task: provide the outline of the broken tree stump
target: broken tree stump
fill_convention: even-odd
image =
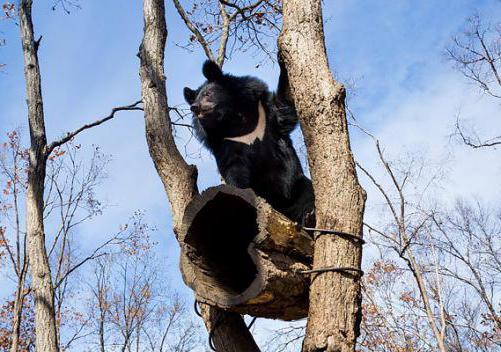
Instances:
[[[227,185],[209,188],[191,202],[186,209],[178,238],[181,248],[181,270],[185,283],[194,290],[198,301],[242,314],[248,314],[253,316],[287,320],[293,320],[306,317],[308,312],[309,277],[299,271],[311,269],[312,253],[312,238],[295,223],[274,209],[263,199],[257,196],[249,189],[240,189]]]

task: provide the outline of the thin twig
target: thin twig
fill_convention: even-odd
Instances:
[[[211,49],[209,44],[201,33],[194,24],[193,24],[180,3],[179,0],[172,0],[177,11],[185,23],[187,27],[193,34],[202,47],[206,55],[210,60],[215,61],[214,55]]]

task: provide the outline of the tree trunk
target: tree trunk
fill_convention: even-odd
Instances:
[[[24,60],[30,137],[31,145],[29,155],[28,180],[26,206],[28,248],[32,281],[31,285],[35,302],[36,344],[37,351],[50,352],[59,351],[54,310],[54,291],[45,243],[45,237],[43,219],[44,185],[46,165],[46,150],[47,146],[45,128],[41,84],[41,78],[37,54],[39,42],[35,40],[31,16],[32,0],[22,0],[19,5],[19,17]]]
[[[193,199],[186,209],[179,239],[184,256],[181,262],[181,269],[185,283],[196,292],[197,301],[207,303],[234,312],[259,317],[287,320],[295,320],[307,317],[309,278],[302,272],[311,269],[312,243],[311,237],[294,222],[275,210],[263,199],[257,196],[249,189],[241,189],[226,185],[212,187]]]
[[[105,336],[104,319],[104,314],[101,312],[98,324],[99,324],[99,339],[100,351],[102,352],[106,352],[105,345]],[[101,301],[99,304],[101,305]],[[102,309],[101,306],[100,309]]]
[[[236,313],[227,312],[216,307],[205,304],[200,304],[200,312],[205,322],[208,331],[214,331],[212,342],[217,352],[258,352],[260,351],[245,323],[241,315]]]
[[[146,137],[151,157],[171,203],[174,232],[178,234],[186,206],[198,192],[196,183],[197,172],[195,167],[186,163],[176,147],[172,133],[167,100],[164,70],[164,53],[167,34],[164,0],[143,0],[144,36],[139,50],[141,87],[144,110]],[[205,323],[209,331],[213,331],[213,341],[218,351],[224,352],[229,351],[252,352],[259,351],[241,316],[203,305],[202,310]]]
[[[328,66],[324,39],[321,4],[321,0],[283,0],[283,29],[279,39],[280,52],[287,68],[292,93],[300,118],[301,127],[305,140],[316,198],[316,211],[317,227],[326,228],[361,236],[363,216],[366,195],[358,182],[349,140],[345,109],[345,88],[335,81]],[[331,271],[312,276],[309,316],[303,348],[303,352],[336,351],[354,351],[361,318],[361,297],[359,275],[356,271],[336,272]],[[313,268],[338,267],[349,267],[360,268],[362,252],[359,242],[332,235],[321,235],[315,240]]]
[[[20,276],[17,287],[15,297],[13,316],[13,326],[11,336],[12,341],[10,349],[11,352],[17,352],[19,344],[21,331],[22,314],[24,306],[25,272],[20,272]]]

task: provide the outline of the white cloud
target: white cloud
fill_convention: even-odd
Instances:
[[[486,149],[474,150],[459,143],[458,139],[449,137],[454,133],[454,125],[458,112],[466,119],[470,119],[483,133],[500,135],[501,129],[499,118],[499,102],[480,96],[459,77],[450,72],[449,74],[431,78],[424,89],[410,93],[405,96],[400,95],[399,99],[390,99],[373,111],[366,114],[360,119],[371,126],[372,131],[380,141],[390,158],[401,158],[406,153],[421,154],[428,160],[435,171],[440,164],[447,172],[447,176],[442,185],[445,193],[436,196],[444,200],[460,197],[478,196],[488,201],[495,201],[499,198],[501,191],[499,180],[501,175],[500,149]],[[376,156],[372,141],[354,132],[355,138],[355,155],[362,163],[374,166]]]

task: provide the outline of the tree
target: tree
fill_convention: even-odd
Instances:
[[[28,257],[26,254],[26,237],[21,224],[21,217],[22,199],[24,195],[26,187],[26,170],[28,154],[26,149],[22,148],[20,141],[20,136],[18,131],[12,131],[7,135],[8,141],[3,143],[0,158],[0,170],[1,180],[5,187],[2,192],[1,207],[1,217],[5,219],[9,219],[12,225],[9,230],[6,225],[0,229],[1,247],[8,255],[9,262],[15,275],[16,281],[16,289],[11,312],[12,321],[12,328],[9,339],[13,351],[17,351],[17,347],[21,336],[22,313],[25,299],[29,292],[29,290],[26,286],[28,266]],[[12,229],[12,236],[9,234]]]
[[[0,16],[0,20],[5,20],[12,19],[15,15],[15,5],[8,1],[2,1],[1,3],[2,9],[2,13]],[[4,38],[0,37],[0,47],[6,45],[6,41]],[[6,65],[0,62],[0,71]]]
[[[164,52],[167,33],[165,17],[165,8],[163,0],[144,0],[143,5],[144,27],[144,36],[139,50],[141,86],[145,117],[145,128],[149,151],[158,173],[162,181],[172,207],[172,215],[175,233],[179,232],[184,211],[187,205],[198,192],[196,183],[197,171],[195,167],[187,164],[183,159],[174,142],[167,100],[164,69]],[[223,311],[215,307],[203,305],[201,313],[205,321],[208,330],[213,332],[214,343],[216,348],[221,351],[255,351],[259,350],[240,315]],[[215,324],[219,327],[213,331]]]
[[[316,195],[317,227],[312,240],[303,238],[302,246],[314,249],[313,262],[285,274],[295,276],[309,294],[309,303],[306,331],[298,325],[283,332],[292,334],[288,342],[303,339],[303,351],[414,351],[439,351],[489,350],[499,346],[499,315],[496,299],[499,288],[499,265],[498,220],[490,211],[461,203],[454,208],[422,203],[409,190],[410,179],[422,178],[421,164],[414,159],[402,164],[390,160],[375,138],[375,152],[387,182],[381,182],[378,174],[359,163],[358,168],[382,199],[385,211],[380,223],[365,223],[370,239],[380,255],[372,261],[366,277],[362,280],[361,261],[362,228],[366,194],[359,183],[349,140],[344,87],[333,78],[327,62],[320,0],[286,0],[282,1],[204,0],[185,11],[180,1],[173,0],[176,10],[191,33],[186,49],[198,43],[208,58],[215,59],[222,66],[236,48],[245,50],[254,45],[269,55],[273,50],[268,45],[278,31],[282,13],[284,24],[278,43],[281,64],[286,68],[292,97],[299,114]],[[112,119],[117,111],[141,109],[137,103],[113,109],[110,115],[82,127],[52,143],[46,142],[37,52],[41,40],[35,40],[31,20],[31,1],[22,1],[19,12],[25,52],[31,139],[30,153],[26,154],[28,219],[29,256],[12,256],[13,267],[24,273],[29,259],[35,276],[18,290],[23,298],[25,285],[33,294],[38,348],[49,351],[69,347],[60,341],[66,304],[71,296],[69,275],[90,259],[96,259],[88,314],[76,318],[77,327],[68,342],[88,333],[86,341],[103,350],[191,350],[196,342],[196,331],[189,321],[176,325],[183,316],[184,304],[162,295],[149,238],[141,220],[133,219],[130,242],[119,242],[120,251],[112,253],[95,252],[83,259],[74,255],[70,224],[53,233],[57,244],[51,245],[51,232],[46,225],[46,212],[62,209],[62,224],[78,223],[71,206],[58,206],[65,188],[51,174],[63,157],[69,157],[73,139],[78,133]],[[197,169],[185,161],[177,147],[170,112],[180,113],[168,105],[164,67],[164,54],[167,32],[164,0],[145,0],[143,4],[144,36],[139,50],[141,90],[144,107],[146,137],[150,153],[171,205],[174,232],[181,245],[181,266],[186,270],[195,255],[187,250],[186,210],[202,198],[197,189]],[[219,351],[260,351],[239,311],[199,303],[199,309],[209,333],[209,341]],[[301,231],[258,201],[256,214],[276,214],[266,219],[279,220],[284,232],[294,238]],[[29,329],[20,326],[19,344],[31,346]],[[279,253],[282,264],[303,253]],[[7,258],[12,247],[8,243],[0,257]],[[311,260],[311,252],[306,251],[306,261]],[[278,244],[266,237],[271,247]],[[29,318],[19,320],[22,324],[30,322]],[[361,304],[362,291],[367,299]],[[237,190],[241,196],[249,190]],[[32,305],[26,300],[26,310]]]
[[[501,43],[501,23],[489,24],[484,23],[478,14],[467,19],[463,31],[452,38],[451,42],[446,49],[446,57],[452,63],[454,68],[458,71],[469,81],[475,85],[485,94],[496,99],[501,99]],[[501,144],[501,136],[492,136],[485,138],[479,137],[475,129],[467,129],[462,126],[459,117],[456,122],[456,132],[464,144],[473,148],[477,148],[494,147]]]
[[[464,202],[459,202],[453,207],[440,206],[440,186],[442,179],[442,170],[430,167],[425,159],[415,155],[392,159],[385,153],[380,141],[366,131],[361,130],[374,141],[378,167],[370,170],[359,163],[357,165],[372,186],[379,194],[382,203],[377,222],[363,224],[368,230],[369,238],[379,254],[373,262],[363,282],[364,296],[361,346],[362,350],[373,351],[399,350],[408,351],[491,351],[499,345],[496,341],[499,335],[498,315],[493,307],[493,294],[498,291],[498,272],[496,261],[500,246],[498,217],[479,204],[472,206]]]
[[[159,268],[152,264],[159,263],[153,256],[152,249],[154,245],[149,238],[150,227],[143,222],[143,214],[139,212],[115,234],[87,254],[83,254],[74,248],[77,243],[74,235],[79,226],[102,212],[103,206],[96,196],[96,187],[104,176],[109,158],[101,153],[99,147],[92,146],[88,160],[79,155],[87,148],[70,142],[49,155],[44,200],[44,218],[50,225],[46,228],[49,261],[51,266],[55,291],[55,311],[58,338],[62,350],[68,350],[79,340],[84,340],[92,331],[91,327],[96,315],[90,314],[71,302],[76,296],[85,295],[87,287],[81,287],[73,276],[83,265],[90,261],[98,260],[104,273],[112,272],[114,281],[104,288],[108,292],[112,292],[114,299],[110,300],[115,320],[111,319],[111,307],[106,310],[107,324],[117,327],[110,335],[117,339],[123,326],[130,341],[141,336],[141,346],[152,345],[151,351],[172,349],[178,351],[188,350],[197,343],[197,327],[188,321],[184,304],[174,295],[165,295],[166,287],[160,284]],[[0,146],[0,184],[4,185],[0,199],[2,227],[0,233],[0,247],[7,260],[6,275],[12,276],[16,285],[14,295],[6,300],[0,311],[0,350],[5,351],[34,350],[35,341],[33,299],[31,292],[31,281],[27,275],[26,234],[20,220],[23,216],[24,196],[26,185],[27,150],[23,147],[20,139],[21,133],[15,131],[7,134],[7,141]],[[155,337],[161,338],[163,342],[157,347]],[[97,280],[97,288],[103,288],[101,280]],[[89,286],[91,292],[104,292]],[[126,318],[127,324],[122,325],[121,316]],[[123,300],[119,299],[122,293],[127,293]],[[125,292],[121,292],[124,286],[129,289]],[[125,308],[120,302],[127,302]],[[135,274],[130,278],[130,270]],[[142,310],[149,314],[139,314]],[[123,308],[125,313],[118,314]],[[131,344],[122,344],[129,348]],[[145,346],[137,349],[146,350]]]
[[[497,203],[492,209],[479,199],[471,201],[459,200],[449,206],[441,204],[445,197],[441,190],[447,180],[444,176],[442,167],[434,165],[419,153],[390,155],[381,142],[363,129],[364,134],[374,141],[374,165],[369,166],[356,163],[372,195],[370,211],[371,217],[365,222],[367,245],[366,249],[370,256],[362,283],[363,300],[362,309],[361,335],[356,348],[361,351],[493,351],[499,349],[499,311],[497,297],[499,290],[499,256],[501,247],[499,207]],[[304,327],[299,323],[278,330],[268,344],[273,346],[272,351],[294,351],[296,342],[304,337]],[[353,120],[350,125],[360,128]]]
[[[102,213],[103,206],[96,196],[96,188],[104,177],[109,157],[103,154],[98,147],[86,148],[69,141],[65,146],[56,149],[47,159],[47,176],[45,182],[44,206],[43,213],[44,219],[48,224],[46,241],[49,261],[51,265],[55,292],[55,310],[58,336],[62,325],[68,326],[73,324],[79,313],[75,308],[68,305],[68,300],[78,286],[73,278],[73,274],[86,263],[101,256],[108,247],[129,240],[121,233],[109,237],[89,253],[78,253],[75,247],[76,243],[74,235],[79,226]],[[14,131],[7,134],[7,141],[0,146],[0,183],[4,185],[0,199],[1,208],[0,215],[3,225],[0,232],[0,247],[5,254],[8,263],[3,269],[15,284],[14,298],[6,303],[4,309],[12,309],[2,313],[6,316],[12,318],[11,327],[8,331],[11,350],[18,351],[20,344],[22,332],[28,312],[33,310],[33,304],[31,282],[28,272],[27,238],[25,228],[21,220],[24,215],[28,157],[27,149],[22,146],[20,131]],[[65,348],[69,348],[73,341],[79,338],[84,327],[77,327],[74,332],[66,334],[68,338],[59,339]],[[88,159],[80,155],[90,149],[90,155]],[[31,303],[29,307],[24,307],[27,300]]]
[[[100,351],[118,350],[123,351],[156,351],[189,352],[200,346],[199,329],[190,319],[187,308],[183,301],[164,283],[164,271],[153,250],[156,245],[150,238],[151,228],[143,221],[143,214],[137,212],[123,229],[127,234],[128,241],[121,243],[117,249],[100,258],[94,262],[94,277],[88,286],[92,293],[87,318],[91,323],[90,333],[93,337],[91,343],[99,346]]]
[[[32,18],[32,0],[21,0],[18,9],[19,24],[24,57],[25,76],[28,111],[28,121],[30,133],[30,141],[26,201],[26,226],[29,262],[32,281],[31,288],[34,296],[36,331],[36,346],[38,351],[59,351],[59,346],[54,298],[55,291],[45,238],[43,208],[44,210],[44,189],[46,173],[47,160],[54,150],[69,141],[82,131],[98,125],[114,117],[115,113],[122,110],[137,110],[139,102],[123,107],[114,108],[111,114],[104,118],[79,128],[60,139],[49,144],[46,137],[40,69],[38,61],[38,49],[41,43],[41,37],[35,40]]]
[[[16,347],[23,351],[34,351],[35,333],[33,303],[32,299],[29,295],[23,302],[23,308],[20,317],[16,306],[17,298],[15,295],[12,299],[7,299],[0,309],[0,351],[4,352],[11,351],[14,343],[16,343]],[[17,328],[14,335],[12,329],[13,322],[20,325]]]
[[[323,40],[320,2],[312,1],[303,17],[297,15],[304,4],[292,1],[284,3],[286,19],[280,45],[292,85],[292,90],[300,116],[309,152],[309,157],[316,193],[326,195],[318,197],[317,206],[318,224],[357,236],[361,235],[365,195],[357,181],[347,133],[344,105],[344,90],[340,84],[329,78],[326,92],[315,95],[316,89],[312,89],[327,77],[332,77],[327,65]],[[179,233],[183,213],[188,203],[198,192],[196,185],[196,170],[182,159],[173,141],[168,111],[163,65],[166,31],[163,0],[146,0],[143,6],[145,25],[144,37],[140,48],[142,93],[145,111],[146,135],[151,155],[165,188],[172,206],[175,233]],[[331,236],[320,236],[315,246],[316,258],[313,268],[321,271],[324,266],[350,267],[342,272],[322,273],[313,283],[310,306],[310,324],[304,346],[304,351],[336,350],[354,350],[360,318],[360,287],[359,280],[361,257],[359,242]],[[223,351],[254,351],[258,349],[240,317],[232,317],[214,307],[203,306],[202,313],[217,349]],[[332,300],[327,293],[333,285],[340,288],[339,295]],[[323,69],[319,75],[307,69],[315,61]],[[303,24],[304,42],[296,41],[299,23]],[[301,50],[309,43],[315,48],[308,57]],[[336,259],[324,253],[334,252],[347,254]],[[329,326],[327,334],[321,334],[321,324]],[[318,124],[329,125],[330,129],[319,129]],[[341,181],[332,188],[331,182],[334,178]],[[315,109],[311,102],[315,102],[320,109]],[[325,163],[319,160],[326,157]],[[321,102],[333,102],[326,105]]]
[[[308,154],[308,158],[316,197],[316,209],[317,227],[330,229],[362,238],[362,222],[366,195],[358,181],[350,145],[346,119],[345,90],[341,84],[335,81],[328,66],[323,31],[321,1],[304,2],[289,0],[284,2],[284,22],[279,41],[279,49],[287,68],[292,93],[299,116]],[[310,308],[303,351],[354,351],[361,317],[360,267],[362,251],[359,240],[344,236],[322,236],[318,233],[315,240],[313,269],[332,268],[345,268],[345,270],[336,270],[312,277],[310,292]]]
[[[479,201],[469,202],[458,200],[452,208],[431,213],[433,224],[433,243],[444,258],[440,263],[439,271],[445,281],[453,282],[455,287],[459,287],[463,294],[457,294],[448,308],[448,322],[452,328],[450,341],[459,348],[485,350],[499,348],[501,333],[501,319],[496,294],[501,289],[500,284],[501,268],[500,264],[501,244],[500,238],[501,224],[499,209],[490,209]]]
[[[392,166],[386,159],[378,140],[374,140],[379,160],[383,166],[385,174],[391,179],[391,186],[387,189],[382,186],[370,172],[360,165],[358,166],[383,196],[390,213],[391,231],[379,230],[369,225],[369,229],[382,236],[388,243],[389,248],[393,249],[404,262],[412,274],[418,288],[421,301],[432,332],[440,351],[446,351],[445,334],[445,324],[443,319],[437,321],[432,299],[427,288],[423,265],[419,261],[416,256],[415,249],[412,245],[422,234],[430,220],[427,213],[413,212],[408,209],[415,205],[409,203],[405,196],[405,188],[413,175],[420,174],[415,165],[423,165],[412,160],[399,170]],[[392,192],[397,194],[396,201],[392,196]],[[439,309],[439,314],[443,314],[443,310]]]
[[[25,66],[25,77],[27,88],[28,117],[31,140],[30,154],[29,159],[26,203],[27,211],[27,228],[28,254],[30,258],[30,269],[32,276],[32,287],[35,300],[36,341],[37,350],[58,351],[59,349],[57,338],[54,304],[54,290],[51,278],[51,273],[45,243],[45,237],[43,217],[43,194],[46,166],[46,150],[47,145],[44,120],[40,72],[38,61],[37,52],[40,41],[35,40],[31,15],[31,1],[21,1],[19,5],[19,16]]]
[[[280,30],[279,24],[281,19],[281,2],[274,0],[242,0],[238,1],[214,0],[202,0],[194,2],[189,10],[185,9],[179,0],[171,0],[188,30],[192,33],[184,47],[189,50],[198,42],[208,59],[217,62],[221,68],[227,59],[237,50],[244,51],[255,49],[258,55],[264,54],[268,59],[274,60],[276,56],[276,48],[274,40],[270,43],[270,38],[275,38]],[[228,43],[231,38],[232,42]]]

